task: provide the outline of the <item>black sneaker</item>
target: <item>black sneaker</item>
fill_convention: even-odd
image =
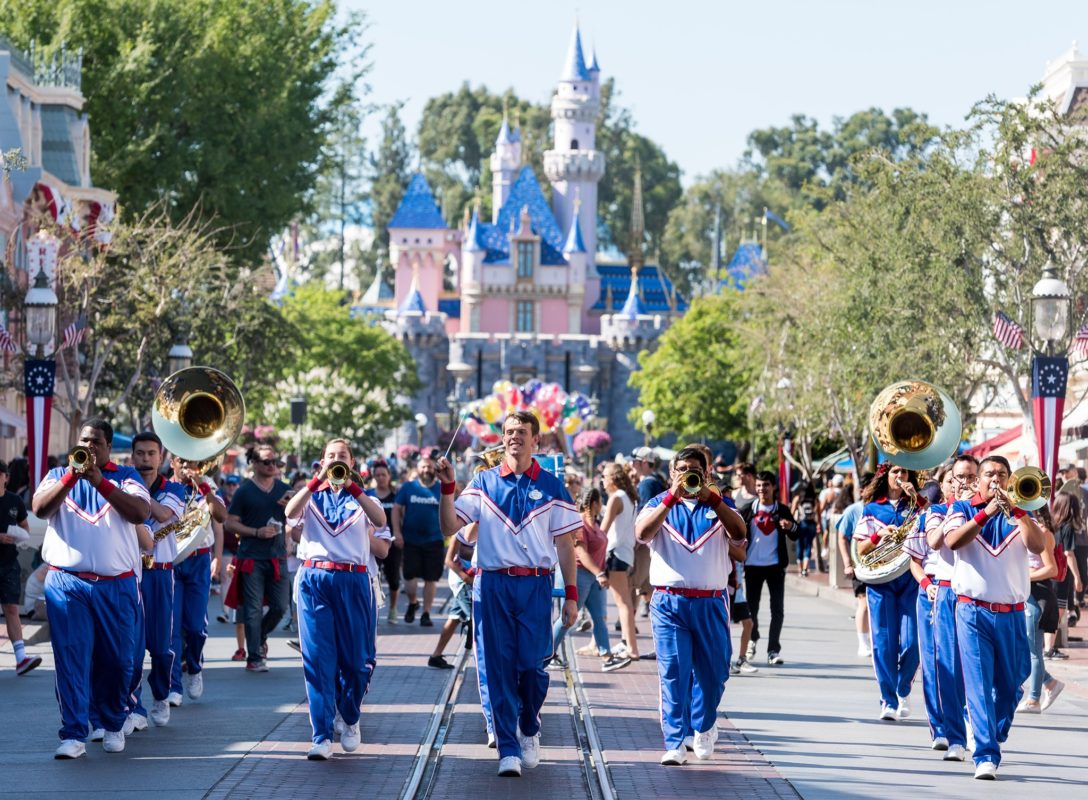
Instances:
[[[287,645],[293,649],[301,653],[301,646],[299,640],[295,640],[287,640]]]
[[[631,658],[624,656],[620,656],[612,655],[602,663],[602,671],[609,672],[621,669],[627,666],[631,663]]]
[[[428,666],[433,668],[446,670],[453,669],[453,665],[446,661],[445,657],[441,655],[437,656],[431,655],[428,660]]]
[[[419,603],[409,603],[406,611],[404,617],[405,622],[410,623],[414,621],[416,613],[419,608]]]
[[[431,620],[430,614],[426,612],[423,612],[420,619],[420,625],[423,627],[433,627],[433,623]]]
[[[564,670],[567,666],[566,662],[558,656],[553,656],[545,662],[545,670]]]
[[[773,652],[768,654],[768,658],[767,660],[769,665],[780,665],[785,664],[783,660],[777,652]]]

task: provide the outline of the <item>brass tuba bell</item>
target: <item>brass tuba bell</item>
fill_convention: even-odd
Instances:
[[[915,471],[933,468],[954,454],[959,447],[962,431],[959,409],[945,392],[932,384],[918,380],[896,382],[882,390],[870,406],[869,427],[876,446],[890,463]]]
[[[242,396],[230,378],[220,371],[209,367],[193,367],[178,371],[168,377],[159,388],[152,406],[152,424],[164,447],[177,456],[194,464],[196,471],[206,471],[240,434],[245,414],[245,408]]]

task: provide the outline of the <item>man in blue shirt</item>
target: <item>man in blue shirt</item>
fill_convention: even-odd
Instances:
[[[444,571],[445,551],[439,519],[439,502],[440,492],[434,459],[422,456],[417,467],[417,478],[402,485],[395,496],[392,520],[392,529],[395,545],[403,549],[403,574],[408,605],[404,619],[410,624],[421,607],[417,600],[418,580],[422,579],[424,584],[420,626],[433,627],[430,615],[438,584]]]
[[[836,529],[840,535],[838,542],[839,552],[843,562],[845,575],[851,579],[857,605],[854,618],[858,643],[857,655],[862,658],[868,658],[872,655],[866,585],[856,578],[851,553],[851,542],[857,525],[861,518],[864,502],[858,501],[847,506],[836,525]],[[875,476],[870,471],[860,476],[860,489],[864,489]]]

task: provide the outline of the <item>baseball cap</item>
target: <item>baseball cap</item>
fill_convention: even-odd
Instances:
[[[224,481],[225,484],[241,484],[241,479],[239,475],[233,474],[229,474],[225,476]]]
[[[653,464],[657,463],[657,457],[654,451],[648,447],[645,446],[634,449],[631,455],[632,460],[644,461]]]
[[[831,480],[831,485],[835,487],[842,487],[844,484],[844,477],[841,475],[835,475]]]

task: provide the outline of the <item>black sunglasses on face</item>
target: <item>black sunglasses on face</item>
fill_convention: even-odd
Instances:
[[[257,462],[266,466],[279,466],[282,462],[275,458],[270,458],[268,459],[258,459]]]

